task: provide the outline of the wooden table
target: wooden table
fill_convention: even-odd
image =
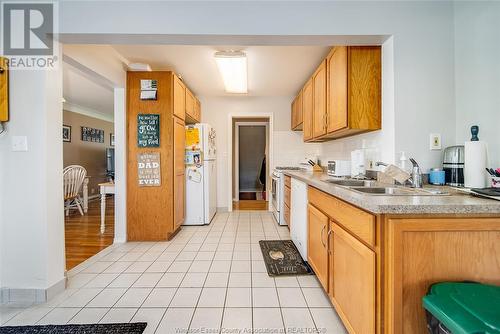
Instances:
[[[106,199],[106,195],[109,194],[114,194],[115,192],[115,184],[112,182],[107,182],[105,183],[100,183],[99,185],[100,189],[101,203],[101,222],[100,231],[102,235],[105,231],[105,219]]]

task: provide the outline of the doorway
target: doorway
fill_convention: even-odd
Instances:
[[[263,118],[246,119],[234,118],[233,123],[233,189],[232,193],[233,197],[233,204],[232,206],[234,210],[266,210],[268,206],[269,165],[269,119]]]
[[[101,81],[88,73],[81,67],[77,67],[70,63],[63,62],[63,128],[62,132],[63,150],[63,185],[65,201],[64,211],[66,270],[70,270],[107,247],[113,244],[114,236],[114,194],[115,156],[114,91],[111,87],[101,84]]]

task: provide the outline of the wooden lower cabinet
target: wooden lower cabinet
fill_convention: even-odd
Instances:
[[[337,310],[345,325],[351,333],[375,333],[375,269],[375,253],[342,228],[333,222],[330,223],[331,259],[331,266],[328,273],[331,278],[333,286],[330,290],[330,295]]]
[[[328,246],[327,239],[329,220],[328,216],[327,216],[312,205],[308,204],[308,262],[316,274],[317,278],[325,289],[328,290]]]
[[[445,281],[473,281],[500,286],[500,214],[478,215],[436,215],[426,214],[374,215],[310,186],[308,196],[308,223],[309,228],[308,260],[350,334],[419,334],[427,332],[425,312],[422,306],[422,299],[432,284]],[[324,246],[326,236],[329,242]]]

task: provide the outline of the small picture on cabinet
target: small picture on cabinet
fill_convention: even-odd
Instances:
[[[65,125],[63,125],[62,132],[63,143],[64,142],[71,142],[71,126]]]

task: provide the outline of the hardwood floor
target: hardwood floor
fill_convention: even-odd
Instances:
[[[233,210],[267,210],[268,206],[268,202],[264,200],[242,200],[238,201],[234,201],[233,204]]]
[[[89,201],[89,206],[87,214],[81,216],[77,210],[71,210],[70,215],[65,218],[65,234],[66,256],[66,269],[69,270],[113,243],[114,233],[114,196],[108,196],[106,202],[106,218],[105,216],[106,228],[105,233],[101,235],[100,230],[100,199]]]

